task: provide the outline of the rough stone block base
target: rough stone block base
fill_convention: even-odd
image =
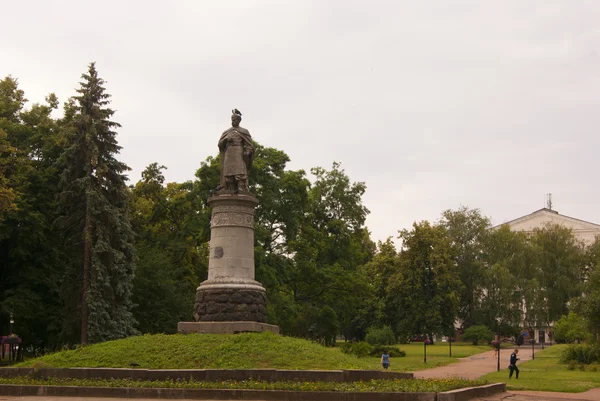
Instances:
[[[241,321],[259,322],[263,323],[267,321],[266,306],[266,292],[249,289],[229,288],[220,288],[202,289],[201,287],[197,290],[194,308],[194,320],[197,322],[232,322]]]
[[[242,321],[228,322],[223,321],[219,322],[178,322],[178,332],[186,334],[191,333],[231,334],[242,332],[260,332],[269,331],[279,335],[279,327],[275,325],[272,325],[260,322]]]

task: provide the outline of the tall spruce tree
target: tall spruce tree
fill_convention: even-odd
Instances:
[[[105,93],[104,80],[99,77],[95,67],[95,63],[91,63],[76,96],[65,107],[66,126],[64,132],[64,152],[61,158],[62,174],[59,186],[61,190],[60,202],[62,214],[59,222],[65,233],[65,239],[71,247],[71,274],[67,275],[63,284],[63,295],[66,307],[72,311],[75,318],[67,321],[65,329],[66,337],[72,337],[79,330],[80,342],[84,344],[125,337],[135,333],[136,323],[131,311],[133,306],[131,299],[135,260],[134,235],[130,225],[127,203],[128,193],[125,173],[130,168],[115,158],[121,148],[117,143],[115,129],[121,126],[110,119],[115,112],[108,107],[110,95]]]

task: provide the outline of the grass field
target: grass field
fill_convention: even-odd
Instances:
[[[343,354],[338,347],[328,348],[306,340],[276,335],[269,333],[246,333],[234,335],[191,334],[187,335],[144,335],[82,347],[75,350],[57,352],[40,358],[28,360],[16,366],[51,367],[105,367],[128,368],[132,362],[149,369],[247,369],[266,368],[308,370],[362,369],[366,370],[381,369],[378,357],[358,358],[352,355]],[[475,346],[457,343],[452,346],[453,358],[448,357],[448,344],[442,343],[427,347],[427,364],[423,364],[423,343],[417,344],[398,345],[408,353],[406,357],[391,359],[391,371],[414,371],[444,365],[455,362],[457,357],[463,357],[488,350],[490,346]]]
[[[423,363],[423,343],[400,344],[396,346],[405,351],[407,356],[399,358],[391,358],[390,370],[408,372],[443,366],[452,363],[458,362],[457,358],[464,358],[479,353],[492,350],[492,347],[488,345],[482,345],[474,346],[469,343],[452,343],[452,357],[449,356],[449,348],[448,343],[438,342],[436,344],[427,346],[427,363]],[[361,358],[370,360],[372,365],[371,369],[378,369],[380,360],[379,356],[374,358]]]
[[[490,382],[506,382],[509,390],[555,391],[562,392],[582,392],[596,387],[600,387],[600,367],[596,366],[597,372],[591,371],[592,367],[588,366],[586,371],[582,371],[577,368],[574,370],[569,370],[566,364],[560,364],[560,353],[568,346],[564,345],[555,345],[542,351],[536,352],[535,359],[519,365],[520,369],[520,376],[517,381],[514,377],[508,380],[508,369],[498,372],[488,374],[482,377]]]

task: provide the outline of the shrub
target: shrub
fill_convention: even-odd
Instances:
[[[404,357],[406,356],[406,352],[396,347],[386,346],[374,346],[370,354],[368,355],[373,356],[377,356],[377,357],[381,356],[386,350],[389,356],[391,357]]]
[[[376,328],[372,327],[368,329],[365,338],[366,342],[372,345],[391,345],[395,343],[395,336],[392,330],[389,326],[385,326],[382,328]]]
[[[570,312],[569,314],[560,318],[555,325],[553,331],[555,340],[558,342],[577,343],[590,339],[591,335],[586,325],[585,319],[573,312]]]
[[[600,345],[581,344],[579,345],[572,345],[567,348],[563,352],[561,356],[561,361],[564,363],[568,363],[572,362],[576,363],[589,364],[600,362]]]
[[[365,342],[361,342],[353,343],[348,342],[341,345],[341,350],[343,353],[355,355],[359,357],[365,357],[370,355],[373,349],[371,345]]]
[[[470,341],[472,341],[473,345],[478,345],[479,341],[490,341],[495,337],[491,330],[484,325],[479,325],[477,326],[472,326],[465,330],[462,336],[463,339]]]

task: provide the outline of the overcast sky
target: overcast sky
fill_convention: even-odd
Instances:
[[[600,224],[600,187],[597,173],[600,144],[600,3],[593,0],[352,1],[346,0],[132,1],[32,1],[2,1],[2,32],[0,38],[0,76],[16,76],[29,101],[40,102],[52,91],[63,101],[73,94],[90,61],[95,61],[117,112],[113,119],[122,124],[118,139],[123,148],[120,159],[133,168],[129,178],[135,183],[146,165],[155,161],[167,166],[167,181],[191,180],[202,159],[217,153],[217,137],[229,126],[232,107],[243,112],[243,124],[260,144],[284,150],[292,159],[289,168],[308,170],[316,165],[330,168],[333,161],[340,161],[351,179],[368,184],[364,200],[371,213],[366,223],[376,241],[393,235],[416,220],[437,220],[443,210],[463,205],[481,209],[496,225],[544,207],[546,193],[553,192],[554,208],[564,214]]]

